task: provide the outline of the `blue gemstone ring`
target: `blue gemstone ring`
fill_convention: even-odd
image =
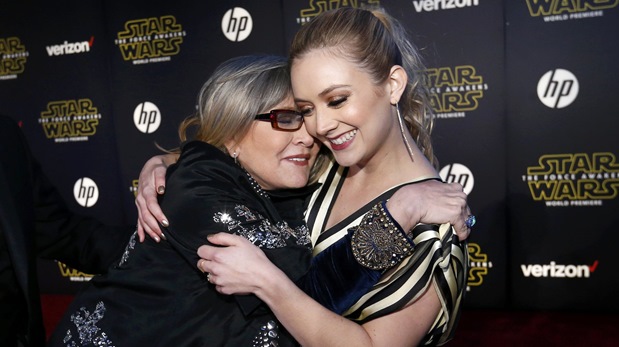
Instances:
[[[469,228],[472,228],[476,223],[476,217],[473,215],[469,215],[465,221],[465,225]]]

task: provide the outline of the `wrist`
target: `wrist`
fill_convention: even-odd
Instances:
[[[404,201],[399,201],[393,198],[388,200],[385,204],[386,209],[388,210],[393,220],[397,222],[403,230],[410,230],[418,223],[420,218],[416,215],[418,210],[414,208],[413,204],[404,203]]]
[[[165,168],[167,168],[178,160],[179,154],[175,153],[170,153],[162,155],[161,156],[161,162]]]
[[[273,265],[274,268],[260,273],[259,279],[252,294],[254,294],[269,306],[284,295],[285,295],[288,290],[290,284],[296,287],[283,271]]]

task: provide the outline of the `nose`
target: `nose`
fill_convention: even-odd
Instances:
[[[306,127],[305,122],[304,122],[301,127],[296,131],[293,134],[293,143],[297,145],[301,145],[305,147],[311,147],[314,143],[314,139],[308,132]]]
[[[337,122],[333,118],[329,116],[329,111],[323,111],[321,112],[316,112],[314,116],[312,117],[315,123],[315,131],[317,136],[325,136],[325,137],[337,127]]]

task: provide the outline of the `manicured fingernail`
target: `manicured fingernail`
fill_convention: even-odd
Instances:
[[[167,240],[166,236],[162,233],[161,232],[161,237],[163,240]]]
[[[161,185],[157,187],[157,193],[160,194],[164,194],[165,190],[165,186]]]
[[[169,226],[169,222],[165,219],[164,218],[161,222],[161,223],[164,227],[168,227]]]
[[[154,235],[154,239],[156,242],[160,242],[160,241],[159,237],[155,236]]]

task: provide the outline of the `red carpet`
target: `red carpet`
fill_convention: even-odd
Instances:
[[[62,317],[67,307],[73,299],[73,295],[53,295],[45,294],[41,296],[41,302],[43,314],[43,319],[46,332],[48,338]]]
[[[451,347],[497,347],[513,347],[562,346],[577,347],[581,346],[592,347],[619,347],[619,338],[616,333],[619,329],[619,315],[615,314],[574,313],[558,312],[482,310],[464,310],[462,315],[455,339],[444,346]],[[49,336],[72,299],[70,295],[42,295],[42,303],[45,327]]]
[[[619,315],[611,314],[578,313],[556,312],[522,311],[465,310],[462,314],[460,322],[454,339],[444,346],[451,347],[460,347],[467,346],[484,347],[489,346],[513,347],[562,346],[576,347],[581,346],[594,347],[619,346],[619,338],[616,333],[619,328]]]

